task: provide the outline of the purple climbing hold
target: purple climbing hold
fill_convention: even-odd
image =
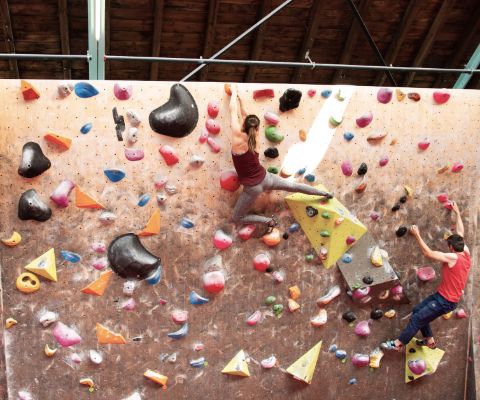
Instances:
[[[61,322],[57,322],[53,330],[53,335],[57,342],[63,347],[68,347],[80,343],[82,339],[76,331]]]
[[[361,321],[356,325],[354,330],[355,334],[361,337],[367,337],[370,333],[371,331],[369,325],[370,321],[368,320],[363,320],[365,321]]]
[[[356,367],[363,367],[368,365],[370,360],[370,359],[369,355],[357,353],[352,357],[352,364]]]
[[[341,169],[343,174],[346,176],[351,176],[353,172],[352,165],[349,161],[344,161],[341,165]]]
[[[387,88],[380,88],[377,93],[377,99],[380,103],[385,104],[389,103],[391,101],[393,92],[391,89]]]
[[[76,185],[70,180],[66,179],[59,184],[50,197],[51,200],[59,207],[63,208],[68,206],[69,202],[68,195]]]
[[[138,161],[143,159],[144,157],[144,151],[140,149],[127,148],[126,147],[124,151],[125,153],[125,157],[130,161]]]
[[[421,375],[425,372],[426,368],[426,364],[424,360],[420,359],[418,360],[412,360],[408,361],[408,366],[411,372],[416,375]]]
[[[354,299],[361,299],[369,295],[371,289],[369,288],[371,287],[365,287],[361,288],[358,288],[353,291],[352,295]]]
[[[370,217],[373,221],[377,221],[380,217],[380,213],[376,211],[371,211],[369,215]]]
[[[356,119],[356,123],[358,127],[363,128],[367,126],[371,123],[373,118],[373,114],[369,111]]]

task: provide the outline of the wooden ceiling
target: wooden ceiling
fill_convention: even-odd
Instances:
[[[106,53],[113,55],[207,58],[235,38],[283,1],[279,0],[106,0]],[[412,66],[462,68],[474,51],[480,41],[480,0],[355,0],[356,4],[374,40],[387,63],[397,66]],[[220,58],[302,62],[307,49],[313,62],[378,65],[375,55],[354,17],[346,0],[295,0],[259,28],[230,49]],[[86,54],[88,46],[87,17],[87,0],[0,0],[0,8],[3,26],[0,39],[1,52],[56,54]],[[383,73],[374,71],[309,69],[228,65],[207,66],[190,80],[214,81],[381,85],[391,85]],[[0,78],[77,79],[88,79],[88,64],[83,61],[66,62],[33,60],[11,61],[0,60]],[[179,80],[195,68],[195,64],[106,61],[106,80]],[[400,86],[427,87],[451,87],[458,76],[449,74],[393,73]],[[476,74],[467,87],[480,88],[480,79]]]

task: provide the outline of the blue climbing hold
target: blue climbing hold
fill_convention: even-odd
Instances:
[[[346,358],[347,356],[347,354],[345,350],[336,350],[335,353],[336,358],[342,360]]]
[[[201,296],[197,293],[194,291],[192,291],[189,296],[189,300],[190,304],[195,305],[201,305],[209,302],[209,299]]]
[[[324,98],[326,98],[331,97],[329,96],[333,93],[332,92],[331,90],[324,90],[321,92],[321,96]]]
[[[76,253],[71,252],[66,250],[61,250],[61,255],[65,260],[70,262],[72,263],[76,263],[80,261],[81,257],[81,256]]]
[[[350,141],[354,138],[354,134],[351,132],[344,132],[343,136],[346,141]]]
[[[195,225],[192,221],[184,217],[183,217],[180,222],[181,226],[187,229],[190,229],[194,227]]]
[[[315,176],[312,174],[309,174],[305,175],[304,179],[309,182],[311,183],[315,181]]]
[[[121,169],[104,169],[104,173],[108,179],[112,182],[118,182],[122,180],[126,175],[124,171]]]
[[[91,129],[93,125],[91,124],[93,123],[87,123],[80,128],[80,132],[83,134],[87,134]]]
[[[167,334],[168,336],[169,337],[173,339],[180,339],[186,336],[188,332],[188,323],[185,323],[179,330]]]
[[[352,378],[347,382],[351,385],[357,384],[357,380],[356,378]]]
[[[329,348],[329,350],[328,351],[333,353],[337,351],[338,348],[336,344],[332,344]]]
[[[342,257],[342,262],[347,263],[351,263],[352,261],[352,255],[347,253],[345,253]]]
[[[76,95],[81,98],[89,98],[95,96],[100,93],[97,90],[94,86],[87,82],[77,82],[79,83],[75,84],[74,90]]]
[[[303,175],[305,173],[306,169],[307,168],[301,168],[301,169],[297,171],[298,176],[299,175]]]
[[[140,196],[138,203],[136,204],[141,207],[145,206],[149,201],[151,197],[150,194],[147,193]]]
[[[200,368],[204,367],[205,363],[205,357],[199,357],[201,358],[195,359],[190,361],[190,365],[195,368]]]
[[[289,228],[289,230],[288,228],[289,233],[294,233],[298,231],[299,231],[300,227],[301,226],[297,223],[293,223]]]
[[[160,264],[156,269],[151,272],[145,279],[145,280],[148,284],[153,285],[157,284],[161,279],[162,275],[162,267]]]

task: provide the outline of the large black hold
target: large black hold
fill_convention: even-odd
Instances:
[[[51,167],[51,163],[49,159],[43,153],[41,148],[38,143],[34,142],[28,142],[23,146],[22,153],[22,157],[20,165],[18,169],[18,174],[24,177],[28,178],[32,178],[38,176]]]
[[[19,201],[18,206],[18,215],[19,219],[24,220],[35,220],[41,222],[43,222],[47,220],[51,217],[52,213],[51,209],[40,198],[35,190],[36,189],[29,189],[22,194]]]
[[[302,92],[298,90],[289,88],[291,89],[286,90],[279,100],[280,102],[279,109],[283,112],[288,111],[294,109],[298,107],[302,96]]]
[[[198,109],[195,100],[189,91],[182,84],[174,84],[170,90],[170,98],[166,103],[151,112],[149,116],[149,122],[152,130],[160,134],[176,138],[184,137],[190,134],[196,126],[198,121]]]
[[[161,260],[144,248],[137,235],[129,233],[116,237],[110,244],[108,250],[108,260],[113,271],[123,278],[129,278],[144,279],[160,266]]]
[[[278,149],[273,147],[269,147],[264,151],[264,155],[269,158],[277,158],[279,155]]]
[[[343,313],[342,318],[345,320],[349,323],[350,323],[356,320],[356,318],[355,314],[351,311],[345,311],[347,312]]]
[[[384,314],[382,310],[378,308],[373,309],[370,314],[372,320],[377,320],[383,317]]]

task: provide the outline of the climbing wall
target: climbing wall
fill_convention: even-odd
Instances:
[[[0,158],[0,237],[8,239],[14,230],[21,235],[21,242],[13,247],[1,246],[2,317],[17,320],[3,335],[8,398],[59,399],[247,398],[298,399],[413,399],[462,399],[468,359],[469,319],[476,295],[470,283],[460,305],[467,318],[439,319],[433,323],[438,345],[445,353],[435,373],[405,384],[405,355],[385,354],[377,368],[362,367],[366,356],[379,360],[374,350],[383,340],[394,337],[406,323],[413,304],[432,293],[439,281],[439,265],[425,260],[411,235],[397,236],[398,229],[416,223],[429,246],[446,251],[443,233],[454,230],[452,213],[436,198],[441,192],[458,202],[466,224],[466,240],[474,259],[470,282],[479,280],[477,242],[480,118],[480,93],[452,90],[446,104],[435,103],[432,90],[404,89],[390,97],[388,91],[365,87],[295,86],[303,94],[298,108],[281,113],[278,109],[279,98],[289,86],[238,85],[247,110],[261,117],[261,163],[266,167],[275,167],[292,180],[313,185],[322,184],[368,229],[368,233],[398,274],[401,285],[411,304],[377,304],[374,298],[364,304],[352,301],[338,267],[324,268],[317,253],[301,229],[296,231],[295,220],[284,200],[286,192],[261,195],[253,210],[266,215],[277,214],[280,234],[287,233],[277,245],[269,247],[259,238],[242,239],[229,217],[241,190],[231,192],[220,188],[220,173],[232,169],[229,144],[229,98],[222,83],[186,83],[198,107],[199,121],[192,133],[179,139],[158,134],[149,125],[149,113],[169,100],[171,82],[135,82],[114,94],[114,82],[93,82],[76,86],[79,92],[60,97],[56,81],[30,81],[40,96],[24,87],[28,100],[24,100],[19,80],[1,81]],[[156,286],[138,280],[131,297],[123,293],[125,280],[114,273],[101,297],[80,291],[109,269],[92,247],[95,242],[107,245],[120,234],[140,232],[159,208],[161,230],[140,239],[146,249],[162,260],[163,276]],[[26,295],[16,289],[16,280],[29,263],[54,247],[58,281],[39,276],[40,290]],[[37,142],[52,165],[38,177],[28,178],[18,175],[24,143]],[[106,209],[76,208],[75,189],[70,193],[68,207],[61,208],[48,198],[59,184],[67,178]],[[46,222],[18,219],[17,210],[21,194],[32,188],[53,212]],[[225,276],[225,288],[216,295],[203,290],[202,278],[213,266]],[[357,323],[370,320],[370,312],[378,305],[385,312],[394,308],[396,316],[369,321],[370,334],[363,338],[354,333]],[[280,143],[269,142],[263,135],[267,110],[280,115],[276,133],[285,136]],[[206,139],[207,103],[218,100],[220,132]],[[98,323],[124,338],[124,344],[100,344]],[[72,330],[67,333],[78,343],[63,348],[53,336],[61,323]],[[127,141],[131,109],[141,118],[135,145]],[[158,148],[170,144],[180,159],[178,163],[168,167]],[[436,279],[427,283],[417,280],[416,271],[427,264],[437,271]],[[253,259],[262,252],[270,259],[271,274],[253,268]],[[67,150],[43,137],[49,131],[73,140]],[[311,323],[320,310],[317,300],[339,285],[341,294],[321,306],[321,314]],[[107,178],[104,169],[121,169],[126,177],[115,183]],[[274,98],[253,99],[254,90],[273,88]],[[38,321],[50,310],[58,321],[45,327]],[[289,312],[289,288],[295,286],[301,291],[290,290],[300,309]],[[262,155],[267,147],[277,147],[280,156],[273,160]],[[189,300],[192,290],[210,301],[195,305]],[[116,129],[122,115],[125,123],[124,140],[119,142]],[[371,123],[360,129],[356,120],[371,111]],[[358,318],[349,325],[341,315],[351,310]],[[124,149],[138,157],[143,149],[144,159],[128,161]],[[180,331],[185,315],[188,311],[188,332]],[[348,250],[354,257],[348,266],[355,269],[355,244]],[[356,174],[362,162],[369,168],[365,175]],[[89,377],[93,388],[79,383]],[[46,356],[45,345],[57,352]],[[163,177],[169,180],[161,189]]]

